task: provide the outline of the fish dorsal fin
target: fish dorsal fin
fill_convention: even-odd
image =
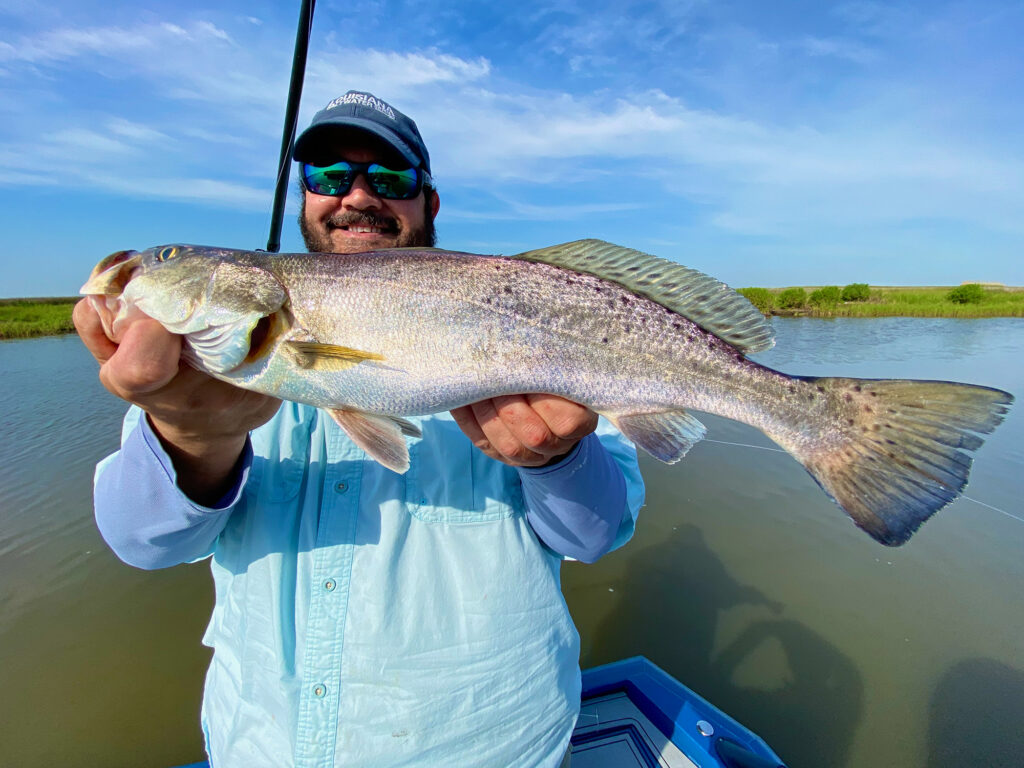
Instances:
[[[631,249],[594,239],[585,239],[518,254],[511,258],[544,263],[587,274],[616,283],[633,292],[646,297],[685,317],[709,332],[746,353],[751,353],[770,348],[774,343],[773,331],[768,321],[748,300],[725,284],[705,274],[664,259]]]

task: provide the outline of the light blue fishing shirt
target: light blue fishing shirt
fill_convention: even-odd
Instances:
[[[131,453],[133,464],[118,463],[118,453],[100,463],[96,476],[97,521],[103,535],[122,559],[142,567],[161,567],[210,555],[217,602],[203,642],[215,650],[205,684],[202,723],[213,768],[263,766],[338,767],[553,768],[560,764],[580,707],[579,639],[560,589],[561,555],[542,543],[526,516],[546,503],[537,495],[587,476],[587,461],[607,461],[605,456],[587,459],[598,439],[626,477],[626,504],[611,549],[629,539],[644,495],[634,447],[602,419],[597,432],[554,468],[519,470],[490,459],[473,447],[447,413],[413,419],[425,437],[409,440],[412,468],[401,476],[368,459],[322,411],[285,401],[274,420],[252,433],[240,482],[221,508],[199,507],[178,491],[170,462],[135,407],[126,416],[122,454]],[[559,541],[557,525],[544,527],[548,546]]]

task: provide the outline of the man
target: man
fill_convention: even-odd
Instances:
[[[99,361],[103,385],[135,406],[127,414],[121,450],[97,467],[96,521],[107,542],[125,562],[152,569],[211,556],[217,603],[204,642],[215,650],[205,687],[202,722],[212,766],[513,766],[553,768],[562,763],[579,705],[578,639],[559,588],[559,567],[564,556],[591,561],[629,538],[643,494],[633,447],[583,406],[547,395],[507,396],[412,420],[422,428],[423,439],[410,440],[411,468],[401,476],[368,459],[322,411],[230,387],[180,363],[181,340],[145,317],[131,324],[115,344],[103,334],[96,312],[83,302],[74,311],[79,334]],[[429,154],[412,119],[370,94],[350,91],[319,112],[295,144],[304,191],[300,226],[310,251],[349,253],[392,247],[432,245],[439,197],[431,179]]]

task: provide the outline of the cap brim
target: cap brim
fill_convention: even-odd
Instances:
[[[371,134],[393,148],[414,167],[420,167],[423,161],[399,135],[375,122],[354,117],[329,119],[310,126],[297,139],[294,146],[292,156],[294,160],[299,161],[309,158],[323,141],[340,130],[348,129]]]

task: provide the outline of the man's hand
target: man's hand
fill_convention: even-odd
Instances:
[[[99,316],[88,300],[82,300],[74,307],[73,320],[83,342],[100,364],[100,381],[111,393],[143,409],[172,459],[178,474],[179,487],[192,499],[201,503],[211,503],[225,493],[249,431],[267,422],[279,408],[280,400],[257,393],[240,389],[207,376],[181,361],[181,337],[168,332],[157,321],[144,317],[131,322],[120,335],[120,343],[114,343],[105,334]]]
[[[512,466],[536,467],[554,462],[568,454],[581,439],[595,430],[598,422],[597,414],[578,404],[553,395],[539,394],[502,396],[461,407],[450,412],[462,430],[479,449],[492,458]]]

